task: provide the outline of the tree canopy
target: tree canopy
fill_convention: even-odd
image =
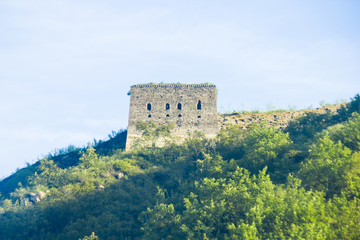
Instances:
[[[0,197],[0,239],[97,239],[101,240],[130,239],[360,239],[360,118],[359,95],[336,113],[319,115],[309,114],[293,121],[285,130],[277,130],[262,124],[255,125],[245,130],[235,126],[229,126],[221,131],[215,139],[208,139],[200,132],[191,133],[180,145],[170,137],[171,126],[157,126],[150,123],[139,123],[138,128],[144,132],[145,142],[140,142],[130,151],[124,152],[124,133],[114,134],[109,141],[102,141],[83,149],[71,149],[43,159],[21,172],[21,180],[16,186],[4,183]],[[166,145],[160,148],[155,143],[160,136],[168,139]]]

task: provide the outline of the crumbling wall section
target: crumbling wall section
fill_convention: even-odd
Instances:
[[[307,113],[311,112],[312,113],[317,113],[322,114],[328,112],[336,113],[337,110],[346,104],[338,104],[336,105],[332,105],[326,106],[319,108],[303,110],[283,112],[263,113],[254,114],[250,113],[242,114],[238,113],[228,114],[219,114],[219,120],[220,128],[225,128],[227,124],[239,125],[244,129],[248,128],[249,125],[253,123],[265,122],[269,126],[271,126],[277,129],[284,129],[288,124],[288,123],[296,118],[303,116]]]

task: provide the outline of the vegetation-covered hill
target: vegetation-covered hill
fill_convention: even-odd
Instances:
[[[19,183],[24,186],[28,184],[28,178],[34,174],[37,170],[41,162],[39,161],[34,164],[27,167],[19,170],[15,173],[1,181],[0,184],[0,193],[7,196],[17,188],[19,187]],[[78,164],[82,153],[87,148],[77,148],[71,145],[68,148],[56,150],[52,153],[48,154],[46,158],[52,160],[58,167],[63,168],[68,168]],[[112,132],[109,136],[109,140],[105,141],[101,140],[95,140],[91,145],[97,152],[100,156],[112,154],[115,150],[120,149],[124,149],[126,141],[126,130],[121,130],[118,132]]]
[[[195,133],[187,138],[183,144],[178,145],[170,141],[165,147],[159,148],[155,145],[155,138],[162,134],[167,135],[168,128],[157,129],[152,125],[145,126],[144,137],[147,144],[139,144],[134,150],[123,152],[126,132],[115,133],[109,141],[101,142],[82,150],[74,149],[46,158],[0,182],[1,197],[0,218],[0,239],[174,239],[360,239],[360,98],[358,94],[352,101],[335,113],[309,113],[293,121],[283,130],[277,130],[262,124],[254,124],[247,131],[235,126],[230,126],[220,132],[216,139],[207,139],[200,133]]]

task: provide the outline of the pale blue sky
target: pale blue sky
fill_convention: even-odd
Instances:
[[[0,178],[8,175],[18,167],[24,167],[26,162],[32,163],[55,148],[62,148],[71,145],[82,146],[96,138],[103,139],[113,130],[127,127],[129,98],[126,94],[132,84],[152,82],[213,83],[219,88],[218,107],[219,112],[238,110],[266,109],[270,105],[286,109],[289,105],[305,108],[311,105],[317,107],[320,101],[333,102],[340,99],[348,99],[360,91],[360,2],[339,0],[277,1],[223,1],[201,0],[182,1],[92,0],[33,0],[0,0]]]

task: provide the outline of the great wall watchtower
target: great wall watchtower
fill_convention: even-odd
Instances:
[[[141,137],[142,133],[136,129],[136,123],[139,121],[145,122],[152,121],[157,124],[163,124],[174,123],[175,127],[170,134],[183,139],[191,132],[197,130],[202,132],[209,138],[215,137],[219,130],[219,122],[217,108],[217,93],[216,86],[211,84],[140,84],[131,86],[130,95],[130,102],[129,119],[126,146],[126,150],[129,150],[136,139]]]

